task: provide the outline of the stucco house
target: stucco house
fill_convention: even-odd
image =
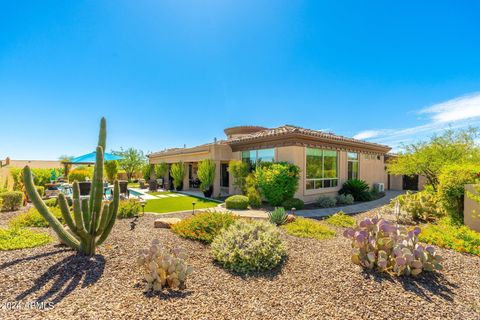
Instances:
[[[336,195],[344,182],[352,178],[358,178],[366,181],[372,186],[376,184],[382,184],[387,190],[389,178],[385,170],[385,158],[391,148],[387,146],[345,137],[325,132],[303,128],[291,125],[286,125],[275,128],[267,128],[256,126],[241,126],[224,129],[225,139],[189,148],[175,148],[153,153],[148,155],[151,164],[157,164],[163,162],[170,164],[182,161],[186,166],[186,173],[184,181],[184,191],[197,187],[197,181],[196,171],[198,162],[207,158],[215,161],[216,167],[216,172],[213,195],[226,195],[238,193],[234,188],[228,168],[229,161],[234,159],[254,162],[261,161],[285,161],[297,165],[301,170],[301,176],[298,189],[295,196],[307,202],[313,202],[321,195]],[[164,178],[168,181],[168,174]]]

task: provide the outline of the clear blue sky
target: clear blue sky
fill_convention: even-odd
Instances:
[[[409,142],[449,126],[458,127],[480,124],[480,2],[476,1],[227,1],[117,1],[2,1],[0,16],[0,158],[29,159],[56,159],[60,154],[79,155],[93,151],[100,117],[106,115],[108,123],[108,149],[133,146],[149,152],[182,145],[191,146],[223,137],[223,127],[247,124],[270,126],[292,124],[399,146],[400,142]]]

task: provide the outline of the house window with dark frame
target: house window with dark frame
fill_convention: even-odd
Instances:
[[[221,164],[220,173],[220,183],[221,187],[229,187],[229,176],[228,167],[228,163],[223,163]]]
[[[306,190],[313,190],[336,187],[338,184],[338,152],[333,150],[325,150],[313,148],[307,148],[306,153]]]
[[[359,157],[358,153],[350,152],[348,152],[347,155],[347,179],[349,180],[354,179],[358,179],[359,175]]]
[[[243,151],[242,154],[242,160],[248,162],[252,165],[252,167],[259,163],[260,162],[274,162],[275,160],[275,151],[272,147],[271,149],[263,149],[255,150]]]

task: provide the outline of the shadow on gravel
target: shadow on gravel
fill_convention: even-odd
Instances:
[[[415,278],[413,277],[403,276],[397,277],[374,270],[364,270],[363,272],[364,278],[373,280],[377,282],[387,281],[401,284],[406,291],[410,291],[428,302],[432,302],[431,295],[437,296],[447,301],[453,301],[454,294],[453,289],[458,288],[458,286],[448,281],[443,274],[436,272],[424,272]]]
[[[50,286],[50,289],[36,298],[36,302],[41,302],[57,304],[75,290],[80,285],[84,288],[97,282],[103,274],[105,266],[105,260],[103,256],[97,255],[91,258],[78,254],[69,256],[50,267],[45,273],[35,280],[34,285],[29,289],[19,294],[16,298],[17,301],[24,299],[30,295],[35,293],[45,287]]]
[[[153,298],[157,297],[161,300],[182,299],[187,297],[191,295],[193,291],[185,290],[170,290],[169,288],[169,290],[157,292],[151,291],[145,292],[143,293],[145,297],[149,298]],[[143,287],[141,284],[137,284],[134,288],[143,289]]]
[[[25,258],[17,259],[0,265],[0,270],[2,270],[9,267],[20,263],[39,259],[53,255],[69,251],[72,251],[72,249],[62,249],[60,250],[52,251],[40,254],[34,256],[30,256]]]

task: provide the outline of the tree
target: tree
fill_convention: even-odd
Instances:
[[[178,190],[181,190],[185,173],[185,167],[183,162],[178,162],[180,163],[176,163],[172,164],[170,169],[171,175],[173,179],[173,183],[174,187]]]
[[[134,174],[135,173],[141,170],[143,166],[147,161],[143,151],[132,148],[125,149],[124,151],[122,147],[119,151],[112,151],[113,154],[117,155],[122,157],[122,159],[118,161],[120,168],[126,172],[128,180],[131,181]]]
[[[416,143],[405,146],[405,152],[401,153],[389,162],[387,167],[389,174],[402,175],[420,175],[424,176],[430,185],[436,190],[438,183],[438,177],[443,168],[447,165],[455,163],[459,164],[466,163],[480,163],[480,148],[475,140],[479,137],[479,131],[475,128],[468,129],[455,130],[451,129],[447,130],[441,135],[434,135],[430,140]]]
[[[114,160],[110,161],[106,161],[104,165],[105,166],[105,170],[107,177],[108,181],[112,182],[116,180],[117,178],[118,173],[118,169],[119,165],[117,160]]]
[[[159,178],[163,179],[165,176],[167,172],[168,168],[167,164],[164,162],[162,162],[155,165],[155,174],[156,178],[161,179]]]
[[[214,161],[210,159],[206,159],[198,163],[198,169],[197,174],[199,179],[201,183],[200,188],[202,192],[205,192],[209,190],[213,185],[215,177],[215,171],[216,167]]]
[[[237,188],[244,194],[246,193],[245,182],[246,184],[246,178],[250,172],[250,168],[249,164],[243,161],[239,160],[231,160],[229,163],[228,171],[232,174],[233,180],[233,185]]]
[[[65,155],[66,154],[62,155],[58,158],[60,161],[65,167],[65,173],[64,171],[65,176],[68,176],[69,172],[71,171],[72,165],[71,163],[67,164],[64,164],[65,163],[71,162],[74,158],[73,156]]]

